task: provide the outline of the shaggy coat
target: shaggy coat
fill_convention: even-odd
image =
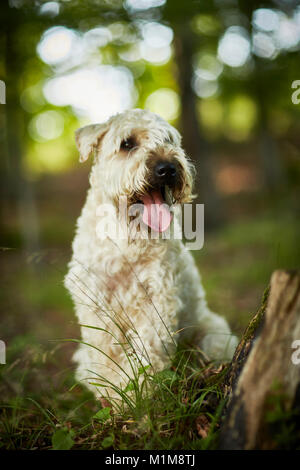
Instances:
[[[178,177],[172,189],[172,199],[179,204],[189,202],[192,197],[193,168],[180,145],[181,139],[179,133],[159,116],[144,110],[131,110],[113,117],[107,123],[88,126],[77,131],[76,139],[81,161],[85,161],[92,152],[96,153],[90,176],[90,186],[85,204],[77,223],[76,233],[73,243],[73,254],[65,280],[65,285],[72,297],[77,317],[81,326],[82,343],[76,351],[74,359],[77,363],[77,378],[97,394],[104,395],[104,389],[91,384],[96,382],[107,385],[106,394],[111,398],[118,398],[117,387],[125,388],[130,379],[134,377],[134,369],[144,365],[151,365],[153,370],[160,370],[168,366],[177,344],[183,340],[196,342],[208,357],[217,360],[230,359],[236,345],[236,338],[232,335],[225,319],[209,310],[199,274],[192,255],[179,239],[164,239],[160,233],[156,239],[135,239],[130,232],[127,238],[100,237],[99,232],[105,221],[120,223],[118,205],[119,196],[126,196],[130,204],[141,199],[153,184],[153,168],[156,161],[173,161]],[[108,216],[98,211],[105,204],[109,204],[112,209]],[[176,215],[172,223],[177,224]]]

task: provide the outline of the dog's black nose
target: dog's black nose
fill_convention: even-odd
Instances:
[[[175,182],[176,174],[176,168],[174,164],[170,162],[158,162],[156,166],[155,167],[155,175],[159,182],[163,184],[172,184]]]

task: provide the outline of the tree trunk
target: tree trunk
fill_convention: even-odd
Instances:
[[[269,297],[265,296],[262,307],[249,325],[237,349],[229,370],[225,379],[225,393],[229,398],[224,424],[221,431],[220,442],[220,449],[280,449],[295,448],[300,445],[300,274],[296,272],[275,271],[272,276]]]
[[[178,70],[178,80],[180,89],[181,105],[181,120],[180,125],[183,138],[183,145],[187,153],[195,163],[196,171],[195,191],[197,195],[196,202],[205,204],[205,221],[207,229],[213,228],[219,225],[221,221],[221,214],[220,201],[215,186],[212,173],[211,162],[211,158],[209,144],[201,133],[197,114],[196,103],[196,97],[191,85],[193,74],[193,68],[192,61],[194,52],[193,47],[193,40],[192,33],[184,26],[177,24],[173,26],[176,33],[175,48],[176,61]]]
[[[9,2],[5,1],[3,8],[3,17],[1,18],[2,34],[5,36],[3,42],[5,65],[6,103],[3,107],[4,116],[3,121],[5,127],[4,132],[5,134],[2,140],[3,154],[5,162],[2,175],[4,182],[2,190],[3,192],[3,199],[8,203],[5,212],[17,213],[20,232],[23,247],[26,252],[36,252],[39,248],[39,229],[36,204],[32,185],[27,180],[24,169],[23,155],[26,147],[24,113],[20,104],[20,78],[24,69],[25,60],[23,52],[18,47],[18,29],[24,20],[20,11],[9,6]]]
[[[278,148],[278,144],[275,140],[271,135],[265,125],[260,132],[258,144],[259,144],[259,151],[261,156],[262,168],[264,182],[267,188],[271,192],[275,190],[285,182],[285,177],[281,162]]]

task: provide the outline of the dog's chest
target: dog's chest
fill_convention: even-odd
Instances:
[[[105,284],[104,289],[106,297],[106,301],[113,304],[117,297],[121,301],[125,296],[128,300],[131,296],[133,303],[139,300],[143,300],[145,297],[149,297],[159,293],[162,287],[161,273],[165,270],[163,266],[156,262],[148,263],[142,260],[139,260],[133,264],[127,261],[122,262],[116,270],[105,270]]]
[[[123,254],[121,257],[102,259],[102,271],[99,277],[99,289],[102,293],[105,304],[115,313],[120,317],[124,314],[129,314],[136,318],[139,317],[141,312],[145,312],[152,317],[156,315],[158,310],[160,314],[173,317],[178,309],[176,302],[177,297],[176,276],[176,270],[171,268],[166,251],[157,246],[155,251],[149,247],[133,259],[129,256]]]

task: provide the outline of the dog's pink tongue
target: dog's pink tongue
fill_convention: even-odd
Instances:
[[[142,200],[144,205],[143,218],[143,222],[155,231],[158,232],[163,232],[167,230],[172,220],[172,215],[166,203],[164,203],[162,196],[160,191],[154,191],[149,194],[143,196]]]

